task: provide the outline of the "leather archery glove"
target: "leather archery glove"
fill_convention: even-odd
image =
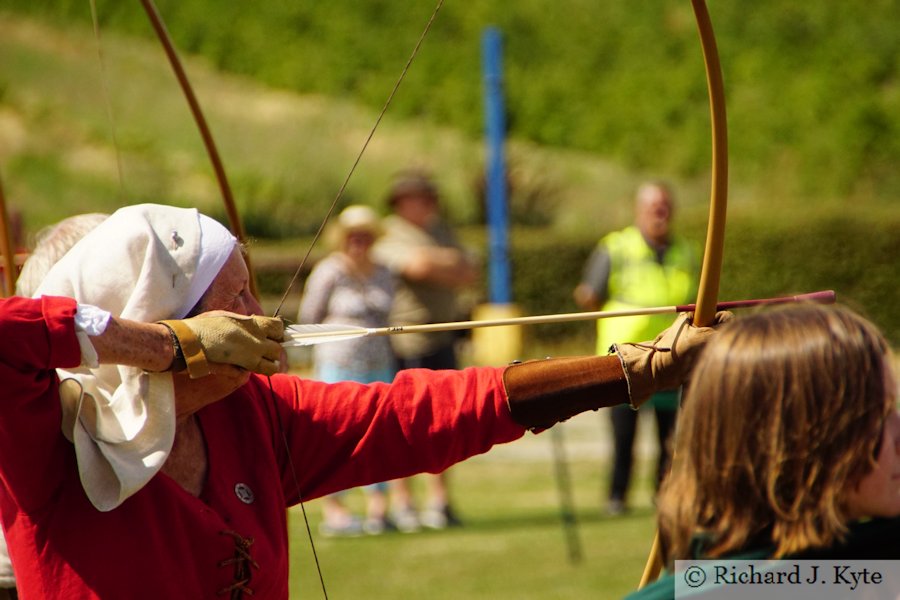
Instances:
[[[696,327],[692,325],[693,313],[681,313],[672,325],[661,333],[652,342],[614,344],[610,349],[619,356],[627,381],[631,405],[637,408],[658,391],[676,389],[686,381],[699,354],[716,328],[733,318],[733,313],[721,311],[716,314],[712,326]]]
[[[209,363],[229,364],[265,375],[271,375],[277,372],[283,338],[284,325],[282,319],[259,316],[247,316],[221,311],[215,311],[184,320],[168,320],[159,322],[169,328],[176,343],[176,359],[173,364],[174,369],[178,370],[178,348],[182,352],[186,368],[191,378],[195,379],[210,374]]]

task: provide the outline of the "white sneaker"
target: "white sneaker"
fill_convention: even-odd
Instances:
[[[431,529],[441,530],[450,527],[458,527],[462,526],[462,522],[458,518],[449,506],[431,507],[421,513],[420,518],[422,525]]]
[[[405,533],[411,533],[419,531],[421,528],[421,523],[419,518],[415,511],[411,508],[397,510],[392,512],[391,519],[398,530]]]
[[[319,530],[320,534],[325,537],[358,537],[364,534],[363,524],[360,519],[354,516],[345,522],[338,524],[333,524],[323,521],[320,523]]]
[[[380,518],[374,517],[364,519],[363,528],[366,534],[371,535],[380,535],[386,532],[395,531],[398,529],[392,520],[385,517]]]

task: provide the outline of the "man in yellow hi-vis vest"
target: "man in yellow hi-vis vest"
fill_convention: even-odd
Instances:
[[[585,310],[623,310],[638,307],[667,306],[692,302],[697,288],[698,254],[690,243],[671,234],[670,226],[673,210],[673,200],[670,188],[661,182],[647,182],[638,187],[635,206],[635,224],[622,230],[613,232],[602,238],[586,264],[582,280],[573,292],[576,303]],[[607,509],[610,514],[620,514],[625,511],[632,466],[633,446],[637,423],[637,412],[625,404],[610,410],[614,439],[614,462]],[[597,354],[606,354],[612,343],[632,339],[652,339],[671,318],[670,314],[597,320]],[[653,406],[656,417],[660,454],[657,469],[657,486],[668,465],[667,441],[674,425],[680,389],[658,392],[645,406]]]

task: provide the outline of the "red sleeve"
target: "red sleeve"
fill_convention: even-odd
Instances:
[[[357,486],[404,477],[423,472],[437,473],[462,460],[487,451],[495,444],[508,442],[523,436],[525,429],[511,420],[501,378],[502,368],[471,368],[460,371],[432,371],[421,369],[400,371],[392,383],[361,384],[350,382],[330,384],[288,376],[273,376],[272,381],[296,472],[305,500]],[[293,475],[287,469],[283,476],[283,486],[290,505],[297,501]]]
[[[0,477],[9,491],[22,504],[28,507],[47,500],[59,479],[53,475],[63,473],[61,463],[71,454],[71,446],[60,433],[61,415],[55,367],[72,367],[80,364],[80,351],[74,328],[75,301],[67,298],[49,297],[30,299],[12,297],[0,300],[0,426]]]

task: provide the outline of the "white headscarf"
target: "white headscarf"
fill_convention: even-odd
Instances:
[[[152,204],[142,204],[119,209],[76,244],[48,273],[34,294],[71,296],[81,303],[97,306],[118,317],[146,322],[185,317],[208,288],[232,252],[237,241],[224,226],[195,210]],[[175,429],[174,393],[171,373],[148,373],[133,367],[105,365],[95,368],[82,367],[72,370],[58,370],[60,379],[75,378],[90,397],[71,405],[63,404],[64,434],[74,442],[81,480],[89,499],[100,511],[112,510],[147,483],[161,468],[172,447]]]

